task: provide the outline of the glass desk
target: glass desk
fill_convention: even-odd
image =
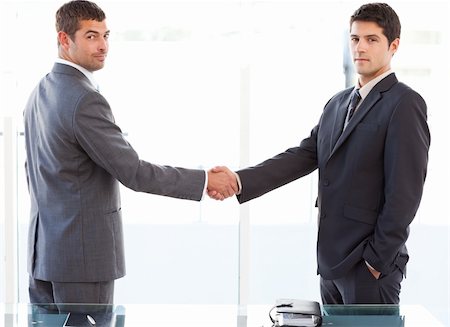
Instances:
[[[233,305],[171,305],[137,304],[104,306],[94,305],[58,305],[58,308],[47,305],[13,304],[0,304],[0,326],[10,327],[97,326],[120,327],[124,326],[131,327],[149,326],[168,327],[272,327],[269,315],[272,305],[251,305],[244,307]],[[390,306],[360,305],[354,306],[322,306],[323,314],[323,321],[322,326],[329,327],[401,327],[435,327],[444,326],[424,308],[418,305]]]

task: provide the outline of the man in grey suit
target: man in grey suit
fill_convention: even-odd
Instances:
[[[28,249],[29,294],[31,303],[113,303],[114,280],[125,275],[124,250],[119,186],[119,182],[136,191],[190,200],[200,201],[206,189],[215,190],[221,194],[221,199],[233,195],[237,189],[236,181],[224,173],[157,165],[142,160],[127,141],[116,124],[108,102],[96,89],[93,72],[103,68],[108,50],[109,31],[106,24],[104,12],[94,3],[87,1],[71,1],[60,7],[56,14],[56,23],[59,57],[51,72],[42,79],[32,93],[24,111],[25,134],[27,158],[26,167],[31,203]]]
[[[255,166],[237,171],[241,187],[238,199],[240,203],[246,202],[308,174],[317,169],[319,174],[317,207],[319,212],[317,251],[318,272],[321,277],[321,294],[323,303],[329,304],[376,303],[399,303],[400,285],[406,270],[408,255],[405,244],[409,234],[409,226],[415,215],[421,199],[427,168],[430,137],[427,121],[427,110],[425,102],[419,94],[406,85],[398,81],[390,66],[391,59],[399,47],[400,37],[400,21],[393,9],[386,4],[372,3],[361,6],[350,18],[350,46],[356,70],[359,76],[357,85],[339,92],[328,101],[318,123],[312,130],[310,136],[301,141],[300,145],[289,149]]]

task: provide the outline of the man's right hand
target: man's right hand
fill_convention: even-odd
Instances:
[[[224,166],[216,166],[208,171],[208,179],[207,192],[210,197],[217,200],[222,200],[226,198],[230,197],[236,194],[239,190],[238,185],[235,174],[228,168]]]

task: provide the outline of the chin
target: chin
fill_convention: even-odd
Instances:
[[[103,68],[104,66],[104,64],[100,65],[97,65],[93,67],[92,66],[90,70],[93,71],[97,71]]]
[[[361,69],[357,69],[356,71],[358,75],[363,76],[367,76],[372,74],[369,71]]]

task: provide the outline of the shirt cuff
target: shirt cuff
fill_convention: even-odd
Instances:
[[[238,192],[236,192],[236,195],[240,195],[242,190],[242,186],[241,181],[239,176],[236,172],[232,172],[235,174],[238,186]]]
[[[201,201],[206,197],[207,193],[208,177],[208,173],[206,169],[204,170],[205,174],[205,181],[203,189],[202,198],[199,200]]]
[[[368,267],[373,270],[378,271],[366,261],[365,262],[367,266]]]

